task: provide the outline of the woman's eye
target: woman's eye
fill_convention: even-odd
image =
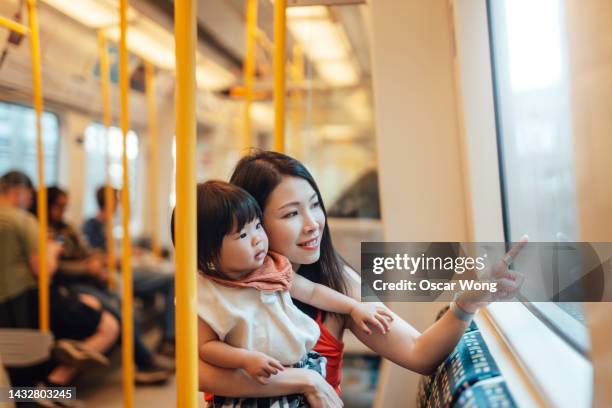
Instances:
[[[317,202],[313,203],[311,207],[314,208],[320,207],[320,205],[321,205],[319,201],[315,201]]]
[[[298,215],[298,212],[297,211],[293,211],[289,213],[284,215],[283,218],[291,218]]]

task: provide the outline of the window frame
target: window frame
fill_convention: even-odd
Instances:
[[[510,220],[510,201],[506,194],[507,190],[503,143],[504,131],[501,125],[503,118],[501,112],[500,90],[501,86],[497,84],[496,50],[494,44],[494,34],[492,29],[493,19],[491,4],[491,0],[486,0],[487,12],[487,29],[489,37],[489,47],[494,110],[495,114],[496,132],[499,168],[500,196],[502,207],[502,219],[504,235],[504,241],[509,244],[512,240],[510,234],[511,229]],[[545,302],[531,302],[524,299],[523,304],[533,314],[538,317],[541,322],[560,337],[577,352],[588,358],[589,345],[586,327],[577,320],[568,318],[559,314],[560,308],[555,304],[544,305]]]
[[[501,156],[499,138],[499,119],[494,97],[495,93],[488,0],[449,0],[453,15],[455,50],[455,68],[461,133],[463,137],[466,187],[470,225],[470,240],[476,242],[500,242],[506,240],[507,202],[504,198]],[[528,401],[562,407],[585,406],[590,405],[592,397],[593,374],[591,362],[534,315],[521,301],[492,304],[477,315],[476,321],[491,347],[491,351],[501,370],[516,401],[534,405]],[[529,326],[527,337],[525,325]],[[559,364],[566,368],[559,369]]]

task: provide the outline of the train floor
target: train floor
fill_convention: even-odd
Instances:
[[[78,401],[82,402],[84,407],[93,407],[116,408],[123,407],[123,389],[120,350],[116,349],[112,354],[111,359],[112,363],[110,367],[81,373],[76,383]],[[135,386],[134,393],[134,406],[150,408],[165,407],[176,407],[176,379],[174,375],[168,382],[162,385],[146,386]],[[145,342],[151,346],[157,343],[159,336],[159,330],[148,330],[145,335]]]

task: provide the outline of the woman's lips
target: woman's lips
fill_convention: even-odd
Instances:
[[[319,238],[321,237],[317,237],[312,239],[298,244],[299,247],[303,249],[310,250],[314,250],[318,249],[319,245]]]

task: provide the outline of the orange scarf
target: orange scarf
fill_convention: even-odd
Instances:
[[[206,274],[206,276],[213,281],[228,287],[251,287],[261,291],[285,291],[290,289],[293,271],[289,260],[285,257],[275,252],[269,251],[262,266],[239,280],[229,280]]]

